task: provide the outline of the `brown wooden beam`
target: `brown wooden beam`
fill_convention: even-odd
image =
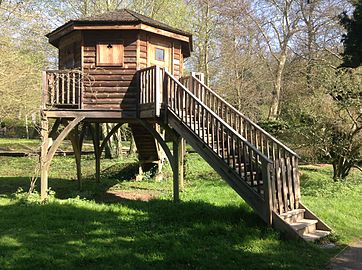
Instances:
[[[48,134],[48,121],[47,117],[43,114],[42,113],[41,126],[41,140],[42,138],[41,151],[40,161],[41,171],[41,200],[45,200],[47,198],[48,184],[48,169],[46,168],[47,160],[47,156],[49,143]]]
[[[52,110],[50,111],[44,111],[45,115],[49,118],[72,118],[79,117],[83,116],[88,119],[117,119],[119,122],[119,119],[124,118],[128,118],[132,119],[137,117],[137,112],[132,110],[128,111],[108,111],[106,110],[102,111],[98,111],[76,110]]]
[[[81,177],[81,154],[82,142],[80,136],[79,129],[79,125],[77,125],[71,134],[70,139],[73,148],[76,165],[77,176],[78,186],[79,190],[80,190],[82,186]]]
[[[91,124],[89,125],[92,137],[93,144],[95,157],[95,172],[96,170],[95,177],[97,182],[100,182],[100,159],[101,155],[100,148],[100,124],[98,123],[94,123],[94,127],[93,128]]]
[[[106,136],[102,142],[101,146],[100,147],[100,153],[102,153],[106,145],[106,144],[114,133],[121,127],[123,123],[118,123],[118,124],[114,126]]]
[[[43,201],[47,198],[48,184],[48,173],[51,161],[53,157],[61,143],[64,139],[71,131],[74,127],[78,125],[85,117],[78,117],[71,121],[63,130],[56,139],[50,148],[48,149],[49,145],[48,130],[48,120],[45,114],[44,116],[43,114],[41,122],[42,127],[41,134],[42,139],[41,154],[41,197]]]
[[[179,157],[180,149],[180,145],[179,140],[175,140],[174,142],[173,140],[173,156],[174,168],[175,168],[173,171],[173,198],[174,202],[179,202],[180,200],[179,194],[180,190],[180,155]]]

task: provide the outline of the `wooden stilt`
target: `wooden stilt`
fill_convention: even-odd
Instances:
[[[100,154],[101,156],[100,149],[100,125],[99,123],[95,123],[95,128],[93,144],[94,144],[95,160],[96,179],[96,180],[99,184],[100,180]]]
[[[41,125],[41,140],[42,138],[41,151],[40,161],[41,171],[41,199],[42,201],[46,200],[47,196],[48,186],[48,173],[47,158],[49,142],[48,133],[48,120],[46,116],[42,114]]]
[[[184,165],[185,147],[185,141],[182,137],[178,137],[178,145],[179,143],[178,152],[178,156],[179,176],[179,180],[180,190],[183,191],[184,189]]]
[[[139,164],[138,173],[136,176],[136,181],[142,181],[144,177],[144,173],[143,171],[142,164]]]
[[[71,136],[70,137],[74,153],[76,164],[77,176],[78,186],[79,190],[80,190],[82,186],[81,179],[81,146],[82,142],[81,141],[81,137],[79,133],[79,125],[77,125],[73,131]]]
[[[51,161],[53,157],[61,143],[64,139],[72,130],[76,126],[84,119],[85,116],[77,117],[69,123],[59,135],[54,142],[50,148],[49,147],[48,126],[48,122],[47,117],[43,114],[41,123],[42,127],[41,134],[42,139],[41,154],[41,197],[43,201],[47,198],[48,182],[48,172]]]
[[[180,198],[179,197],[180,185],[179,187],[180,181],[180,163],[179,158],[180,148],[182,148],[179,143],[180,141],[178,138],[177,139],[173,141],[173,164],[174,162],[173,171],[173,196],[174,202],[179,202]]]
[[[85,116],[77,117],[69,123],[59,135],[49,149],[48,126],[48,122],[46,116],[42,116],[42,129],[41,134],[42,138],[41,157],[41,197],[43,201],[47,198],[48,182],[48,172],[50,165],[52,159],[61,143],[64,139],[72,130],[76,126],[84,119]]]

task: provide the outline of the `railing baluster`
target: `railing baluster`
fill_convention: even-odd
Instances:
[[[237,150],[238,162],[237,160],[239,170],[238,171],[240,177],[242,174],[242,167],[241,152],[241,142],[239,139],[237,142]]]
[[[72,73],[72,81],[73,79],[72,86],[72,104],[75,105],[76,103],[75,99],[76,97],[75,98],[76,94],[76,73]]]
[[[287,157],[286,160],[286,167],[288,183],[288,197],[290,204],[291,211],[295,209],[294,194],[292,180],[292,170],[290,157]]]
[[[250,177],[250,181],[252,188],[254,185],[254,177],[253,173],[254,169],[253,162],[253,153],[251,149],[249,149],[249,165],[250,175],[249,173]]]

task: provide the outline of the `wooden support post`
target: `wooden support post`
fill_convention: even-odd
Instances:
[[[138,174],[136,176],[136,181],[142,181],[144,177],[144,174],[141,162],[138,166],[139,166],[138,169]]]
[[[46,116],[42,113],[41,126],[41,140],[42,138],[41,151],[40,161],[41,171],[41,199],[42,201],[46,200],[47,196],[48,188],[48,169],[47,162],[48,162],[47,158],[49,142],[48,133],[48,120]]]
[[[95,123],[95,128],[94,139],[93,143],[94,143],[95,161],[96,176],[96,180],[99,184],[100,180],[100,155],[101,157],[100,148],[100,125],[99,123]]]
[[[174,202],[179,202],[180,198],[179,197],[180,185],[179,187],[180,181],[180,164],[179,159],[180,147],[180,141],[178,137],[177,139],[173,141],[173,164],[174,162],[173,171],[173,196]]]
[[[41,197],[43,201],[47,198],[48,182],[48,172],[50,165],[52,159],[61,143],[64,139],[72,130],[76,126],[86,117],[83,116],[77,117],[68,124],[59,135],[53,143],[49,149],[48,121],[46,116],[42,114],[42,119],[41,123],[42,127],[41,134],[42,139],[41,154]]]
[[[178,139],[178,143],[179,145],[178,150],[178,154],[177,152],[178,158],[179,176],[179,180],[180,190],[183,191],[184,191],[184,165],[185,147],[185,140],[181,137],[179,135]]]
[[[80,190],[82,186],[81,183],[81,158],[82,144],[81,137],[79,133],[79,125],[77,125],[73,131],[70,137],[74,153],[76,164],[77,176],[78,186],[79,190]]]
[[[161,74],[160,68],[161,67],[157,66],[155,68],[155,106],[155,117],[159,117],[160,115],[161,106],[162,98],[162,84],[160,76]]]

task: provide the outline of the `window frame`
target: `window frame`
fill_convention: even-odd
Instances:
[[[107,67],[107,66],[112,67],[120,67],[124,66],[124,45],[123,41],[117,40],[115,41],[100,41],[96,43],[96,66]],[[110,43],[112,46],[116,45],[121,46],[120,53],[120,57],[119,62],[115,63],[107,63],[101,62],[101,46],[108,46]]]
[[[161,62],[166,62],[166,52],[165,48],[160,47],[156,47],[155,45],[155,59],[153,60]],[[157,56],[157,52],[158,50],[162,51],[162,60],[158,59]]]

